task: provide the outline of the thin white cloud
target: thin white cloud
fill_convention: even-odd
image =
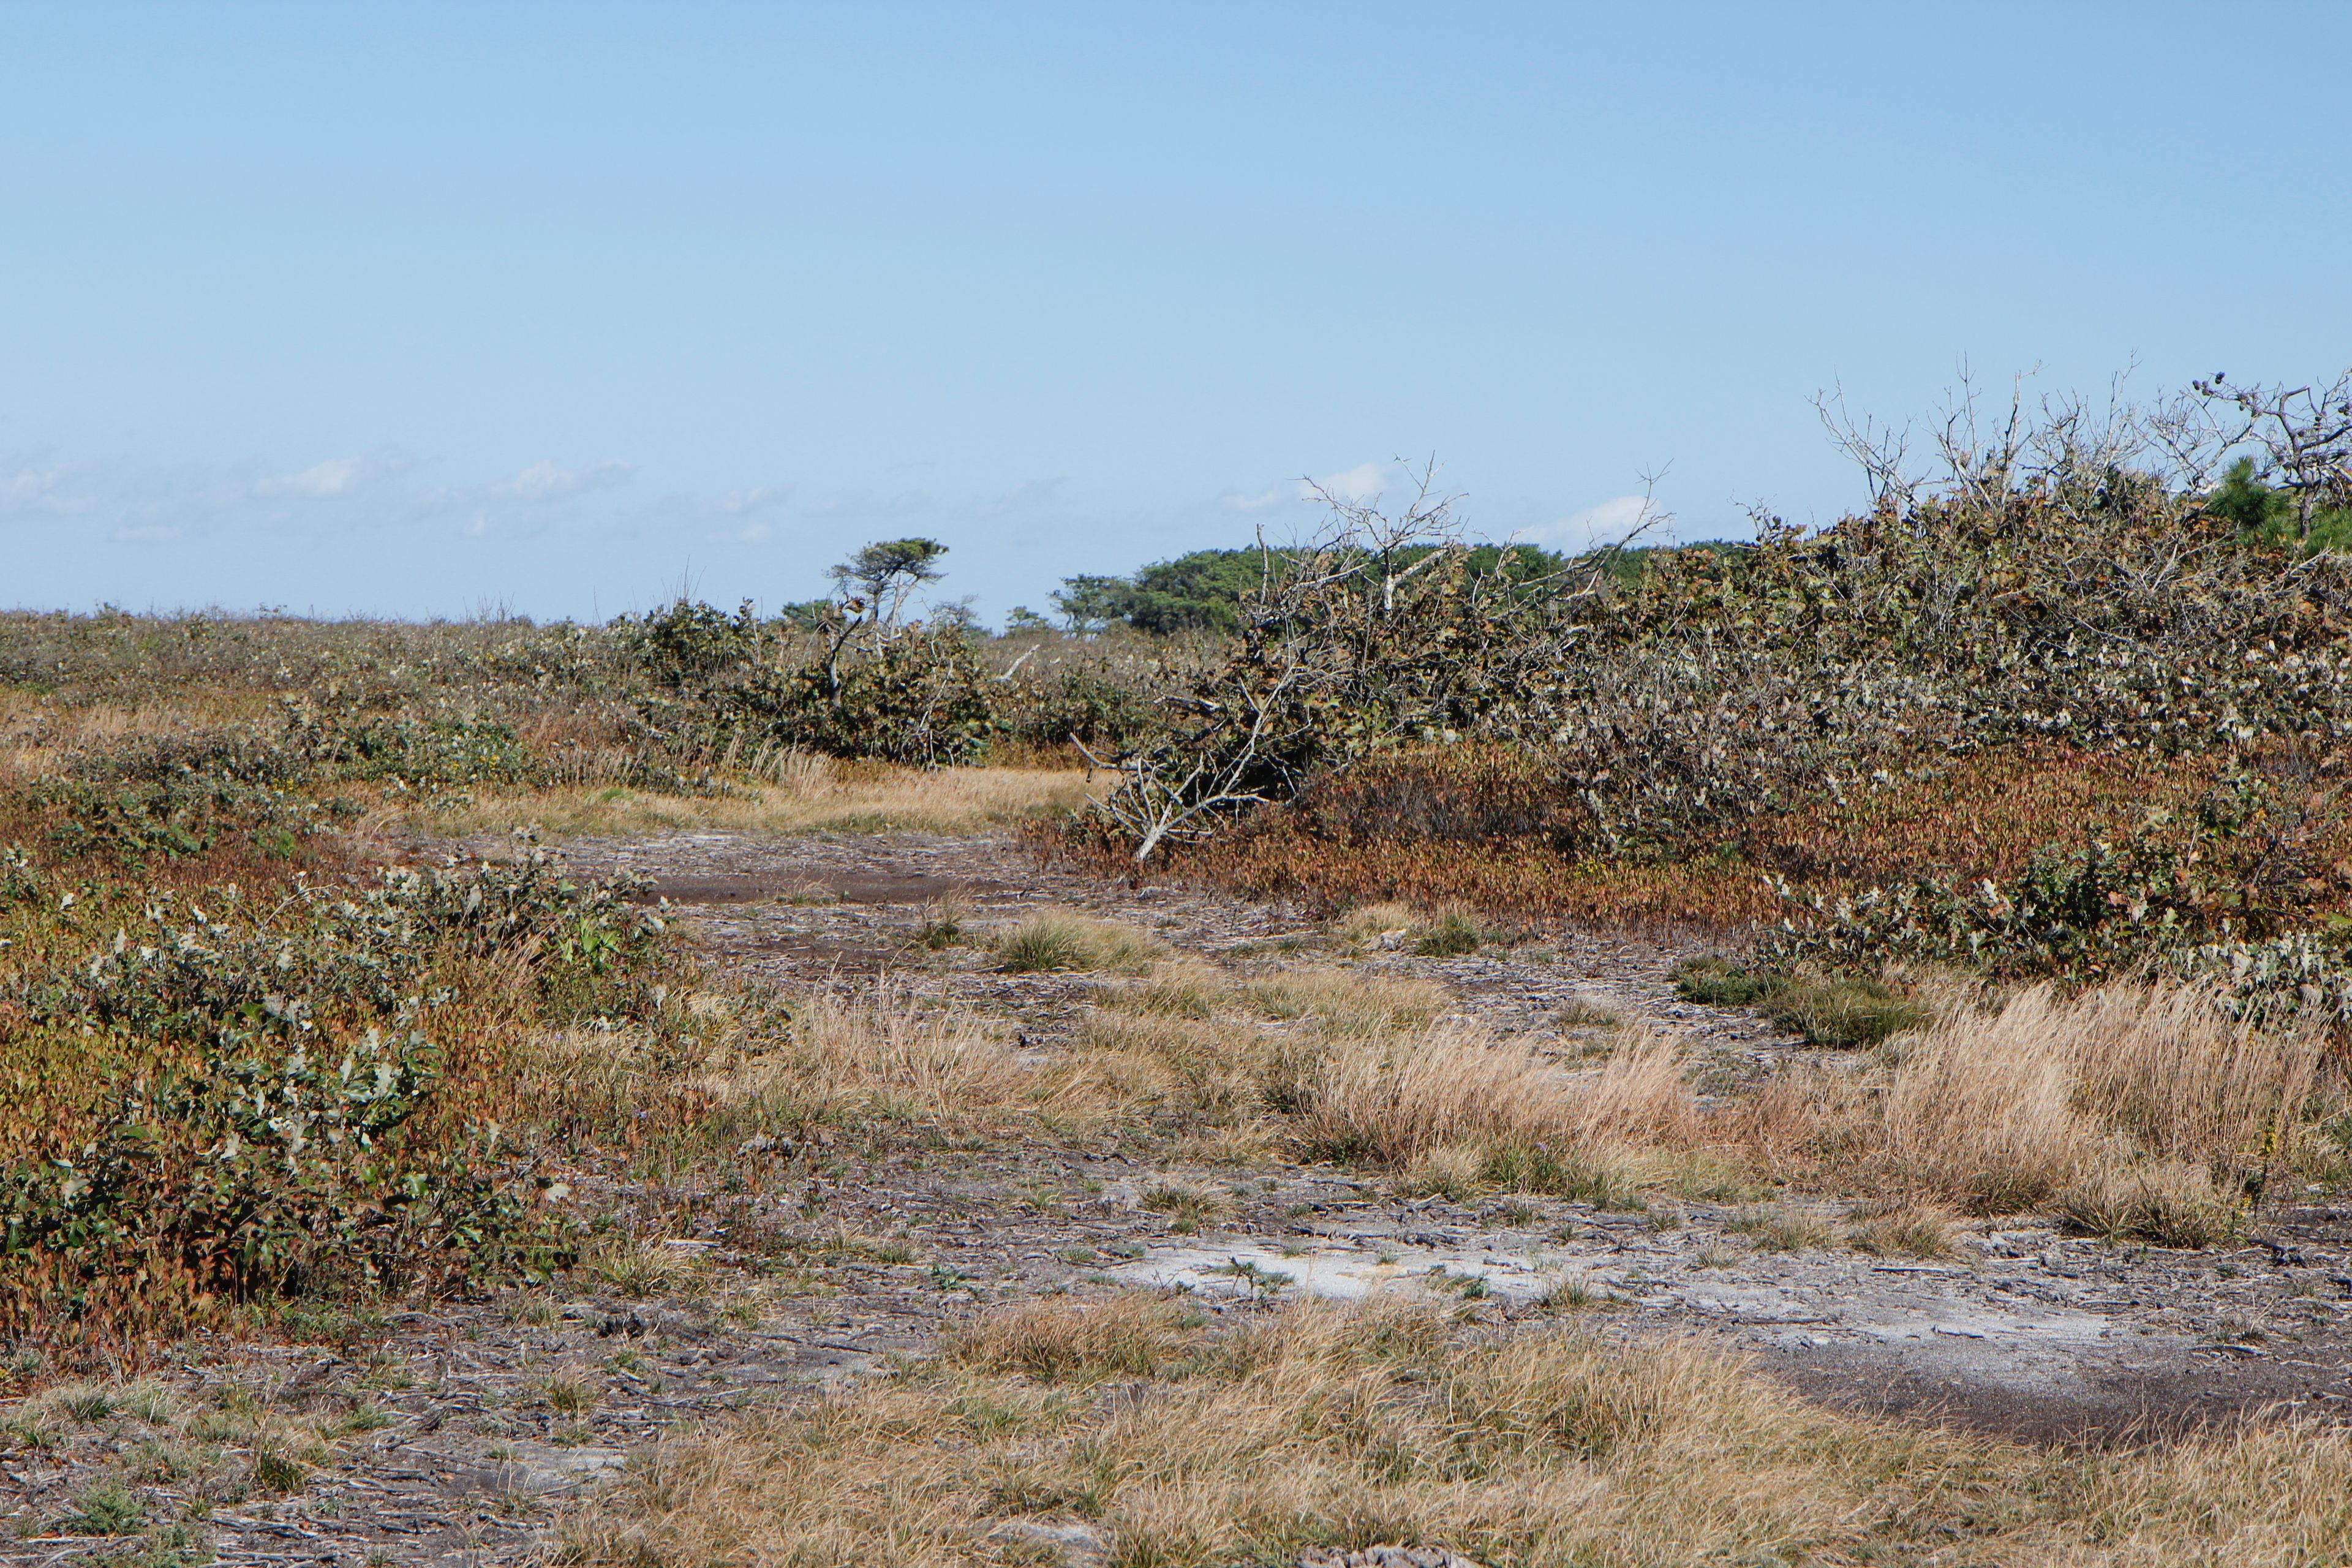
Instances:
[[[1244,512],[1258,511],[1295,502],[1298,498],[1298,484],[1293,483],[1276,486],[1258,493],[1247,495],[1229,491],[1220,499],[1219,505],[1227,510]]]
[[[786,500],[793,494],[793,487],[788,484],[768,484],[724,492],[711,500],[707,509],[711,515],[730,517],[749,515],[767,510]]]
[[[297,473],[262,479],[252,486],[255,496],[323,499],[349,496],[409,467],[409,459],[394,449],[379,447],[351,457],[328,458]]]
[[[73,481],[87,476],[89,465],[66,464],[42,467],[18,466],[12,472],[0,468],[0,516],[36,513],[63,515],[89,511],[99,505],[95,498],[86,493],[72,493]]]
[[[610,459],[567,467],[547,458],[489,481],[427,486],[418,483],[419,460],[392,446],[378,446],[280,471],[253,466],[160,465],[113,458],[75,459],[40,450],[0,452],[0,526],[18,528],[53,519],[85,519],[123,542],[200,538],[246,529],[358,531],[436,526],[468,535],[530,535],[593,522],[606,498],[635,477],[633,464]],[[673,526],[705,518],[721,524],[774,506],[790,494],[789,486],[776,485],[709,495],[677,497],[667,510]]]
[[[1320,500],[1326,496],[1343,504],[1362,505],[1374,501],[1386,491],[1398,466],[1391,462],[1369,461],[1345,470],[1277,484],[1255,493],[1227,492],[1218,502],[1225,510],[1247,513]]]
[[[813,500],[804,510],[804,516],[818,519],[870,519],[900,518],[932,510],[931,500],[921,491],[907,491],[885,497],[863,490],[840,492]]]
[[[1064,482],[1060,478],[1024,480],[994,499],[974,504],[973,512],[979,516],[1000,516],[1023,509],[1050,503]]]
[[[1392,463],[1367,462],[1351,468],[1301,483],[1298,493],[1300,500],[1315,500],[1318,492],[1347,504],[1360,505],[1377,500],[1387,489],[1394,467]]]
[[[590,489],[607,488],[626,482],[634,473],[634,465],[619,460],[603,460],[571,468],[562,468],[551,459],[541,459],[510,479],[492,483],[485,489],[488,495],[529,501],[548,501],[564,499]]]
[[[1553,521],[1528,526],[1512,532],[1511,540],[1573,553],[1601,545],[1622,542],[1637,535],[1654,542],[1667,533],[1671,519],[1646,496],[1630,495],[1612,499]]]

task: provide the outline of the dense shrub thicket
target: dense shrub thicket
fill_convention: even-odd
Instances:
[[[761,620],[746,605],[731,617],[690,601],[615,626],[621,645],[649,676],[654,689],[638,700],[635,715],[642,732],[672,755],[736,754],[793,748],[929,766],[976,761],[994,748],[1055,749],[1072,742],[1113,749],[1130,744],[1159,723],[1154,693],[1182,682],[1196,656],[1192,644],[1127,638],[1101,644],[1051,636],[985,640],[955,618],[896,624],[856,620],[830,606],[814,628],[794,620]]]
[[[1810,532],[1764,518],[1752,546],[1652,551],[1634,571],[1602,559],[1534,581],[1478,565],[1427,501],[1401,517],[1346,510],[1309,562],[1245,600],[1223,661],[1177,700],[1197,721],[1121,757],[1124,783],[1095,829],[1098,849],[1164,854],[1243,885],[1342,899],[1416,893],[1476,866],[1503,902],[1588,913],[1793,917],[1776,955],[1869,966],[1903,954],[1980,963],[2008,973],[2097,973],[2147,962],[2228,973],[2247,992],[2344,1011],[2343,931],[2352,865],[2336,795],[2352,742],[2352,558],[2326,547],[2329,508],[2286,515],[2244,468],[2203,480],[2126,425],[2093,432],[2071,411],[1984,458],[1962,452],[1943,486],[1885,485],[1873,510]]]
[[[835,603],[767,620],[683,602],[601,626],[304,622],[274,617],[0,615],[0,1337],[87,1358],[290,1298],[464,1289],[561,1261],[574,1237],[530,1174],[553,1149],[626,1150],[676,1130],[692,1105],[539,1095],[562,1032],[665,1050],[705,1026],[676,1002],[687,972],[664,945],[659,918],[610,886],[573,886],[527,849],[510,861],[410,864],[377,826],[415,808],[464,807],[467,795],[585,784],[694,795],[750,789],[801,749],[936,763],[1082,738],[1115,747],[1151,721],[1150,686],[1186,657],[1184,647],[1135,637],[986,639],[952,620],[887,624]]]
[[[683,600],[595,626],[510,620],[461,623],[315,622],[269,616],[0,614],[0,689],[70,708],[196,704],[219,715],[202,739],[164,744],[256,748],[289,765],[425,791],[567,782],[586,771],[643,787],[690,793],[713,787],[716,761],[795,749],[928,765],[971,762],[992,752],[1127,746],[1164,721],[1158,695],[1190,684],[1206,656],[1201,639],[1136,635],[984,637],[960,617],[887,623],[849,615],[838,602],[794,605],[772,617]],[[125,781],[142,793],[172,772],[173,758],[160,755],[96,764],[154,775]],[[202,774],[267,787],[274,782],[218,757],[198,759]]]
[[[71,902],[19,852],[4,921],[20,954],[5,974],[8,1161],[0,1167],[0,1331],[16,1334],[128,1312],[144,1318],[185,1316],[209,1300],[292,1293],[331,1285],[375,1289],[439,1286],[554,1252],[563,1239],[538,1223],[497,1155],[495,1058],[509,1047],[491,1023],[630,1005],[629,982],[649,969],[658,921],[600,889],[566,886],[541,862],[394,871],[373,890],[318,895],[263,911],[226,888],[200,899],[148,889],[133,908],[104,896]],[[520,998],[499,995],[503,959],[530,977]]]

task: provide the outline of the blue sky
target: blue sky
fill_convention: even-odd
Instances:
[[[1652,473],[1685,536],[1740,534],[1747,500],[1823,520],[1860,495],[1806,401],[1836,383],[1854,405],[1897,416],[1930,409],[1964,363],[1997,382],[2038,364],[2041,385],[2099,390],[2127,363],[2147,389],[2202,374],[2307,378],[2352,363],[2352,205],[2340,71],[2352,54],[2352,5],[644,6],[0,6],[0,604],[610,615],[677,591],[772,604],[821,593],[824,566],[866,539],[924,532],[950,543],[948,587],[992,619],[1076,572],[1111,571],[1297,522],[1301,475],[1372,487],[1392,458],[1436,454],[1475,530],[1573,541]]]

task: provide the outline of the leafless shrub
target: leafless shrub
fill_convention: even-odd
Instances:
[[[1560,600],[1592,592],[1603,568],[1594,562],[1565,576],[1522,581],[1505,569],[1474,573],[1454,512],[1458,498],[1435,489],[1433,463],[1420,470],[1411,500],[1398,511],[1324,493],[1330,518],[1316,536],[1285,547],[1261,541],[1262,584],[1242,605],[1242,625],[1223,664],[1188,693],[1163,700],[1192,721],[1189,728],[1107,759],[1087,754],[1119,782],[1096,803],[1107,824],[1132,843],[1135,859],[1147,860],[1163,841],[1197,838],[1245,805],[1290,797],[1315,768],[1333,767],[1401,740],[1457,736],[1475,728],[1486,712],[1528,682],[1549,679],[1571,662],[1577,630],[1548,611]]]

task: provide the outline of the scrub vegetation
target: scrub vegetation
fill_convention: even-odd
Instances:
[[[1843,429],[1874,485],[1870,510],[1811,531],[1759,514],[1753,543],[1646,551],[1633,571],[1606,551],[1532,576],[1469,549],[1428,481],[1405,507],[1334,506],[1332,526],[1248,595],[1221,664],[1171,704],[1194,719],[1119,753],[1119,784],[1070,843],[1098,864],[1155,858],[1227,887],[1333,906],[1455,901],[1500,915],[1698,929],[1753,944],[1759,994],[1804,966],[1869,978],[1892,960],[2079,982],[2148,969],[2218,985],[2247,1016],[2307,1013],[2341,1036],[2352,1027],[2352,833],[2338,802],[2352,743],[2352,560],[2327,542],[2352,494],[2352,383],[2311,394],[2215,381],[2158,407],[2015,406],[1993,416],[1965,400],[1936,434],[1941,473],[1920,478],[1899,437]]]
[[[1811,1405],[1719,1343],[1638,1328],[1625,1289],[1575,1273],[1510,1304],[1464,1271],[1353,1307],[1302,1300],[1291,1254],[1232,1247],[1217,1307],[1096,1274],[1178,1237],[1217,1247],[1284,1181],[1511,1224],[1708,1225],[1693,1268],[1825,1254],[1894,1272],[1967,1269],[2003,1225],[2191,1257],[2264,1236],[2288,1202],[2335,1203],[2352,1171],[2352,835],[2338,800],[2352,746],[2352,570],[2341,544],[2352,395],[2211,383],[2158,408],[1959,409],[1936,431],[1937,479],[1878,433],[1843,432],[1873,482],[1868,510],[1811,531],[1761,516],[1752,542],[1547,552],[1466,542],[1429,471],[1403,506],[1335,501],[1322,535],[1080,580],[998,637],[915,599],[945,571],[935,541],[877,541],[841,565],[832,598],[763,614],[680,601],[604,626],[0,615],[0,1321],[16,1443],[71,1485],[11,1516],[23,1537],[110,1542],[121,1562],[199,1563],[212,1509],[291,1509],[358,1458],[409,1387],[383,1326],[498,1309],[514,1346],[570,1321],[615,1347],[593,1363],[537,1366],[500,1426],[583,1447],[678,1323],[720,1336],[906,1271],[936,1339],[823,1392],[805,1375],[636,1448],[626,1473],[539,1519],[540,1545],[578,1563],[911,1562],[1265,1564],[1392,1541],[1503,1563],[2331,1563],[2346,1556],[2347,1438],[2311,1410],[2081,1448]],[[1018,1258],[1068,1265],[1049,1296],[827,1211],[842,1194],[957,1164],[995,1173],[926,1195],[1044,1226],[1108,1194],[1040,1185],[1110,1156],[1150,1169],[1118,1209]],[[1031,885],[708,879],[687,919],[645,878],[578,872],[582,848],[797,845],[814,859],[887,842],[933,866],[981,837],[1024,844]],[[372,1383],[279,1405],[174,1378],[254,1345],[325,1343]],[[1597,931],[1668,942],[1640,987],[1557,992],[1540,1018],[1496,1000]],[[802,907],[898,899],[911,912],[873,962],[787,919]],[[1286,903],[1212,942],[1167,910],[1186,886]],[[1744,1056],[1672,1020],[1752,1014]]]

